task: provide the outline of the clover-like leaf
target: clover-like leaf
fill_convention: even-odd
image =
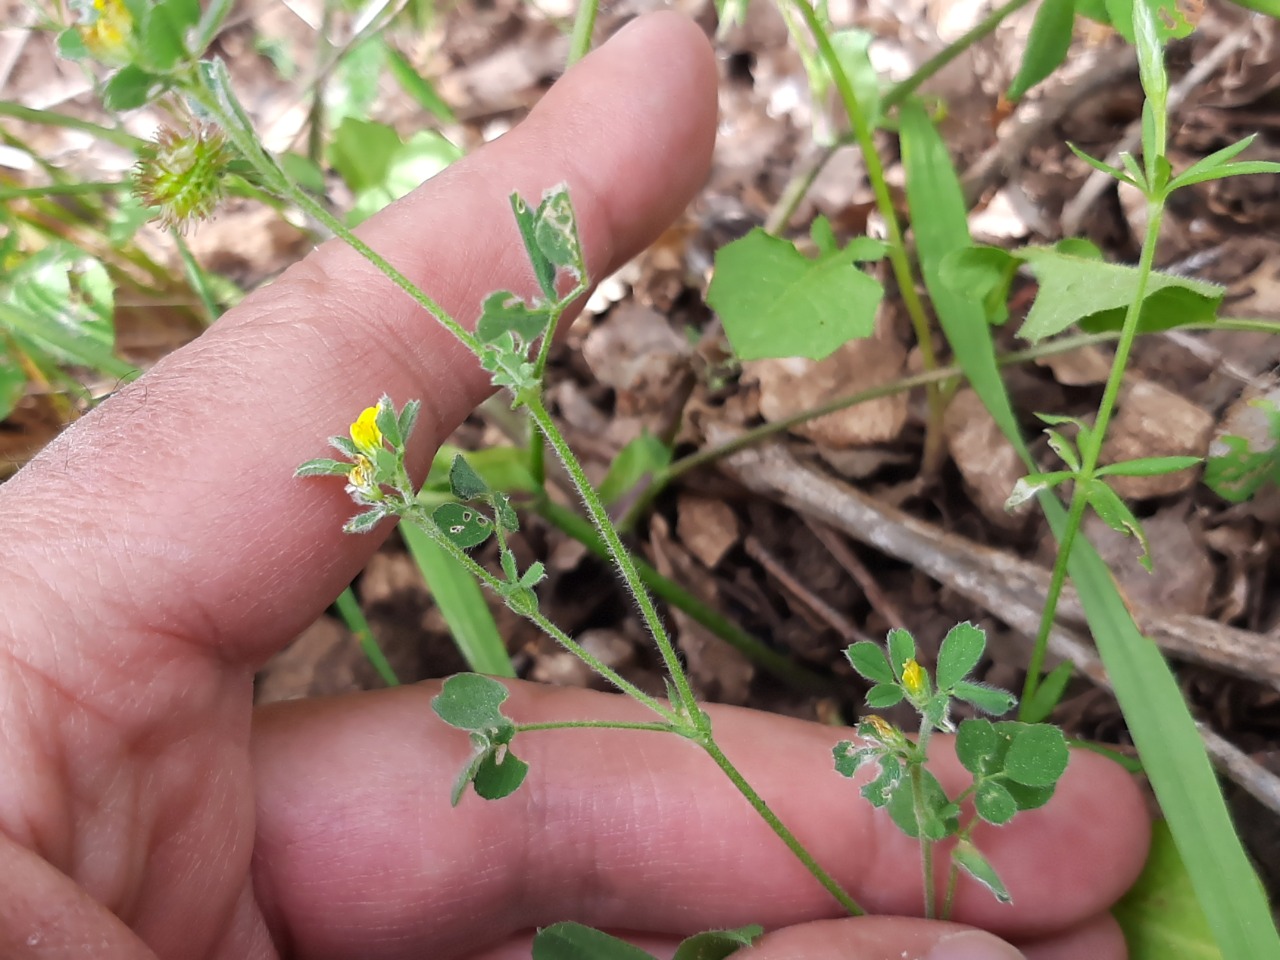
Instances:
[[[997,732],[994,723],[984,718],[971,718],[965,720],[959,725],[955,742],[955,750],[958,758],[963,766],[977,777],[981,777],[988,772],[999,768],[1000,755],[1007,744]]]
[[[852,777],[865,764],[882,756],[884,752],[883,748],[872,744],[860,744],[856,745],[851,741],[846,740],[838,743],[833,749],[834,766],[837,772],[846,777]]]
[[[984,780],[978,784],[974,797],[975,810],[982,819],[996,825],[1003,825],[1012,819],[1018,811],[1017,803],[1004,786],[993,780]]]
[[[903,784],[903,769],[901,761],[892,755],[883,755],[879,757],[880,772],[875,779],[863,786],[861,792],[863,797],[875,807],[885,807]]]
[[[497,746],[487,752],[473,774],[472,782],[476,793],[486,800],[498,800],[510,795],[522,784],[528,771],[528,764],[514,755],[508,746]]]
[[[969,703],[987,713],[998,716],[1008,713],[1017,703],[1017,698],[1007,691],[988,685],[967,681],[962,681],[954,685],[950,692],[953,697]]]
[[[346,476],[352,469],[352,463],[339,461],[327,458],[316,458],[300,464],[295,470],[295,477],[328,476]]]
[[[350,534],[362,534],[370,532],[388,515],[382,507],[375,507],[351,518],[343,527],[344,532]]]
[[[952,852],[953,862],[992,893],[1000,903],[1010,904],[1013,900],[993,867],[970,840],[960,839]]]
[[[394,450],[403,446],[404,438],[401,433],[399,420],[394,405],[389,396],[384,394],[379,400],[376,406],[375,422],[384,439]]]
[[[432,519],[446,539],[462,549],[468,549],[484,542],[492,532],[493,526],[492,521],[476,508],[456,503],[445,503],[436,508],[432,515]]]
[[[1054,785],[1065,771],[1069,761],[1069,751],[1062,731],[1055,726],[1043,724],[1018,724],[1004,762],[1004,773],[1016,782],[1028,787],[1045,787]]]
[[[467,501],[480,498],[489,492],[489,487],[476,471],[471,466],[463,455],[456,454],[450,467],[449,478],[450,488],[453,496],[462,501]]]
[[[421,401],[416,399],[407,402],[399,413],[398,422],[398,429],[403,442],[408,442],[416,425],[421,408]]]
[[[935,679],[939,690],[949,690],[973,670],[981,659],[987,643],[986,632],[971,623],[959,623],[947,633],[942,642],[938,658]]]
[[[870,641],[860,641],[848,647],[844,654],[856,672],[866,679],[880,684],[896,682],[896,678],[883,649],[880,645]]]
[[[553,301],[556,297],[556,265],[550,261],[539,247],[536,238],[536,213],[517,192],[510,195],[511,207],[521,235],[522,241],[540,288],[548,301]]]
[[[515,731],[512,722],[501,713],[500,707],[509,697],[507,687],[495,680],[475,673],[463,673],[449,677],[444,683],[440,693],[431,700],[432,709],[444,722],[458,729],[485,734],[497,741],[508,729]]]
[[[532,942],[532,960],[654,960],[651,954],[637,947],[601,931],[574,922],[561,922],[538,931]]]
[[[1018,806],[1019,811],[1037,809],[1045,805],[1052,798],[1055,786],[1026,786],[1010,779],[1006,779],[1001,782],[1005,788],[1014,799]]]
[[[561,184],[546,191],[537,211],[534,232],[537,247],[551,263],[573,274],[579,280],[584,266],[580,240],[574,211],[566,185]]]

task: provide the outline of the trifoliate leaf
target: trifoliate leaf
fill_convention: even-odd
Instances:
[[[540,930],[533,939],[532,950],[532,960],[654,960],[651,954],[606,933],[572,922],[562,922]]]
[[[887,642],[890,663],[892,667],[896,678],[901,679],[902,672],[907,662],[915,658],[916,648],[914,638],[908,630],[896,628],[889,632]]]
[[[903,785],[904,774],[901,762],[893,755],[881,755],[879,759],[879,772],[875,779],[863,786],[861,792],[864,798],[874,806],[878,808],[886,806]]]
[[[489,518],[475,508],[455,503],[446,503],[438,507],[432,514],[432,519],[441,532],[450,542],[463,549],[468,549],[484,542],[492,532],[493,525]]]
[[[505,732],[514,729],[510,720],[501,714],[500,707],[509,697],[507,687],[495,680],[478,674],[462,673],[446,679],[439,694],[431,700],[432,710],[445,722],[458,729],[485,734],[496,740]]]
[[[940,649],[935,676],[936,683],[940,690],[948,691],[958,682],[963,679],[975,668],[982,657],[987,641],[985,632],[971,623],[961,623],[952,628],[943,639]]]
[[[848,249],[809,260],[793,244],[757,229],[720,249],[716,256],[716,268],[706,299],[719,315],[736,355],[743,360],[785,357],[824,358],[850,339],[867,337],[873,332],[876,310],[884,293],[879,283],[852,263]]]
[[[496,344],[504,334],[511,334],[522,344],[529,344],[535,341],[546,331],[551,319],[551,310],[547,305],[540,302],[530,305],[514,293],[505,290],[490,294],[484,301],[480,318],[476,326],[476,336],[485,344]]]
[[[992,722],[983,718],[965,719],[959,726],[955,742],[956,755],[964,767],[977,777],[999,769],[1002,759],[1002,754],[1008,743],[1001,738]]]
[[[540,204],[536,214],[535,237],[538,248],[550,262],[579,278],[584,268],[581,246],[574,212],[566,185],[561,184],[548,191]]]
[[[499,747],[487,753],[475,771],[472,782],[476,793],[486,800],[497,800],[510,795],[522,784],[529,769],[528,764],[515,756],[508,747]]]
[[[760,925],[750,925],[735,929],[711,931],[697,934],[684,940],[677,948],[672,960],[724,960],[745,946],[749,946],[764,933]]]
[[[923,823],[918,825],[913,795],[909,785],[909,779],[906,775],[888,799],[887,810],[894,822],[908,837],[915,838],[922,834],[929,840],[942,840],[959,830],[958,807],[950,801],[938,780],[927,770],[920,770],[923,801]]]
[[[842,741],[833,748],[834,765],[837,772],[846,777],[852,777],[865,764],[880,757],[883,753],[883,748],[868,744],[856,745],[851,741]]]

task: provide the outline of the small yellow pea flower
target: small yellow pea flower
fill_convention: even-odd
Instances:
[[[122,65],[129,62],[131,56],[130,45],[134,20],[123,0],[93,0],[91,18],[89,22],[76,25],[86,48],[95,58],[109,65]]]
[[[374,485],[374,467],[370,460],[363,456],[356,456],[352,469],[348,472],[348,480],[351,486],[359,490],[370,490]]]
[[[871,714],[862,718],[873,727],[877,735],[883,743],[892,739],[896,731],[886,720],[878,715]]]
[[[383,447],[383,436],[376,422],[377,406],[364,409],[350,428],[351,439],[358,448],[366,452],[371,453]]]
[[[908,694],[913,697],[920,696],[925,690],[925,675],[923,669],[916,660],[913,658],[908,660],[903,669],[903,684]]]

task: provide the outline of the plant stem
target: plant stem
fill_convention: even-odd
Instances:
[[[660,617],[631,557],[612,522],[602,501],[587,477],[581,465],[539,398],[532,397],[527,406],[531,418],[563,464],[584,503],[589,517],[606,545],[653,638],[681,701],[680,705],[693,720],[701,716],[694,693]]]
[[[364,654],[386,685],[391,688],[400,685],[398,678],[374,637],[370,626],[359,606],[351,589],[347,588],[340,594],[335,603],[341,616],[348,627],[356,637]]]
[[[575,20],[567,60],[567,66],[571,67],[590,51],[594,28],[598,12],[599,0],[581,0]]]
[[[925,831],[926,813],[923,773],[923,758],[927,757],[927,748],[932,729],[928,721],[923,716],[917,742],[922,760],[910,764],[909,773],[917,831],[917,838],[920,844],[925,917],[932,920],[936,915],[936,895],[933,868],[934,841],[928,838]]]
[[[0,187],[0,202],[29,197],[40,197],[90,195],[113,193],[130,189],[130,184],[126,181],[114,182],[90,182],[40,185],[23,187]]]
[[[881,100],[885,112],[905,101],[925,82],[943,69],[965,51],[992,33],[1009,16],[1029,4],[1032,0],[1010,0],[996,9],[967,32],[953,41],[915,70],[911,76],[890,88]]]
[[[1022,717],[1040,684],[1048,647],[1048,638],[1055,620],[1057,606],[1066,578],[1072,550],[1086,510],[1088,481],[1094,478],[1104,438],[1118,398],[1129,356],[1136,338],[1144,301],[1152,270],[1164,211],[1164,199],[1149,199],[1147,210],[1147,227],[1139,262],[1135,297],[1127,308],[1111,369],[1090,435],[1090,442],[1081,444],[1081,468],[1074,486],[1066,525],[1062,534],[1045,604],[1031,655],[1019,710]]]
[[[806,0],[793,0],[811,33],[839,93],[861,152],[869,181],[887,232],[889,260],[905,307],[916,335],[924,370],[931,371],[938,367],[928,318],[917,290],[902,231],[882,163],[874,141],[874,132],[858,102],[856,93],[817,14]],[[932,384],[926,388],[929,411],[924,452],[924,472],[931,475],[940,465],[944,449],[942,427],[944,408],[937,386]]]
[[[731,762],[712,738],[708,736],[698,742],[761,817],[817,880],[841,905],[851,916],[862,916],[865,912],[846,890],[824,869],[786,826]]]
[[[676,733],[682,732],[668,723],[660,722],[630,722],[599,720],[583,720],[579,721],[558,721],[522,724],[516,724],[516,733],[569,729],[597,729],[630,730]]]
[[[85,120],[54,111],[31,108],[9,101],[0,100],[0,117],[8,117],[22,121],[83,131],[136,153],[146,142],[120,129],[107,127]]]

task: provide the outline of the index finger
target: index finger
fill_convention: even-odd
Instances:
[[[382,537],[347,537],[339,529],[353,511],[339,484],[291,479],[296,464],[324,453],[324,436],[343,431],[359,411],[387,391],[397,403],[423,398],[423,416],[410,461],[420,476],[436,447],[491,389],[476,361],[403,292],[343,243],[330,242],[232,311],[199,340],[172,355],[58,439],[3,489],[6,513],[27,524],[39,551],[21,557],[35,588],[16,598],[33,623],[46,624],[54,590],[67,602],[66,570],[93,570],[73,600],[98,619],[93,628],[136,637],[150,631],[214,646],[220,657],[259,662],[303,628],[352,578]],[[487,293],[499,288],[532,289],[532,279],[506,199],[513,190],[537,197],[551,184],[568,181],[591,274],[598,279],[642,249],[676,216],[705,178],[715,129],[715,68],[706,39],[689,20],[659,13],[633,23],[567,75],[516,130],[454,166],[362,226],[361,236],[467,326]],[[23,609],[8,610],[21,626]]]

